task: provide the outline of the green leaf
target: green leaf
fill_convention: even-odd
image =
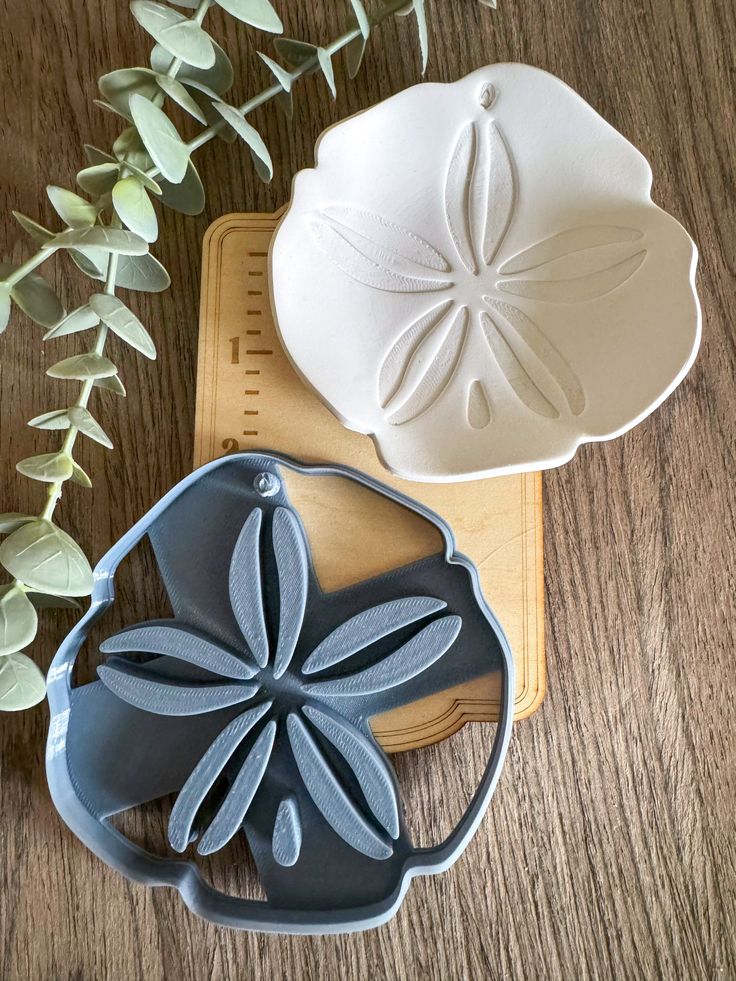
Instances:
[[[58,596],[48,593],[29,590],[26,594],[28,598],[36,610],[51,609],[70,609],[81,610],[81,605],[77,601],[69,597]]]
[[[137,93],[150,100],[156,96],[158,88],[154,72],[149,69],[136,67],[116,70],[100,77],[98,84],[100,92],[110,105],[125,116],[130,116],[129,101],[132,94]]]
[[[10,288],[4,283],[0,283],[0,334],[5,330],[9,321],[11,313],[11,299]]]
[[[70,424],[69,417],[66,409],[58,409],[47,412],[35,417],[28,422],[28,425],[32,427],[47,430],[63,430],[68,429]]]
[[[370,21],[361,0],[351,0],[355,23],[361,33],[348,44],[345,50],[349,78],[355,78],[361,66],[370,32]]]
[[[93,99],[92,101],[94,105],[114,115],[121,117],[129,123],[132,121],[129,111],[118,108],[100,99]]]
[[[114,156],[89,144],[84,144],[83,148],[86,156],[90,164],[94,166],[105,163],[115,162]]]
[[[159,182],[148,176],[148,174],[126,158],[123,162],[125,167],[146,189],[157,196],[161,196],[161,187]]]
[[[47,328],[57,324],[60,319],[64,317],[65,312],[61,302],[52,288],[40,274],[31,271],[11,289],[10,294],[14,302],[36,323]]]
[[[156,355],[155,347],[151,338],[143,325],[118,297],[107,294],[93,294],[89,300],[90,306],[103,322],[118,336],[150,359],[155,359]]]
[[[56,212],[66,224],[72,228],[82,228],[94,225],[97,218],[97,209],[92,204],[73,192],[61,187],[49,185],[46,190],[50,201]]]
[[[235,142],[238,137],[236,132],[229,126],[222,126],[223,120],[214,107],[221,102],[220,97],[212,90],[198,82],[187,81],[186,85],[191,89],[193,97],[201,109],[206,119],[208,126],[218,125],[217,138],[228,144]]]
[[[17,585],[0,586],[0,658],[18,651],[32,641],[37,631],[37,616],[36,611],[32,604],[27,598],[23,589]]]
[[[94,352],[88,352],[62,360],[45,371],[48,376],[56,378],[83,380],[94,379],[112,376],[117,372],[116,366],[107,358]]]
[[[196,215],[201,213],[205,206],[205,194],[203,185],[194,165],[190,160],[184,179],[179,184],[173,184],[161,179],[162,203],[173,210],[186,215]],[[122,285],[120,278],[118,282]]]
[[[19,461],[16,465],[17,471],[31,479],[52,483],[69,479],[73,471],[73,461],[67,452],[55,452],[36,455]]]
[[[153,0],[133,0],[130,6],[131,11],[138,22],[149,34],[169,52],[190,65],[203,69],[213,66],[215,62],[215,53],[210,38],[197,23]]]
[[[428,63],[428,30],[425,7],[425,0],[414,0],[413,7],[416,18],[420,44],[422,63],[422,75],[425,71]]]
[[[170,281],[169,275],[161,263],[150,253],[138,256],[119,256],[116,279],[119,288],[148,292],[160,292],[168,288]],[[97,249],[86,248],[81,250],[73,250],[69,253],[76,265],[89,277],[102,282],[106,281],[107,254]],[[166,185],[175,189],[178,185]]]
[[[77,183],[85,192],[93,197],[98,198],[110,192],[119,175],[119,165],[114,162],[104,162],[82,169],[76,176]]]
[[[34,517],[15,512],[0,513],[0,534],[8,534],[30,521],[34,520]]]
[[[70,480],[88,489],[92,488],[92,483],[87,473],[77,463],[73,461],[73,468]]]
[[[113,376],[98,378],[93,382],[93,386],[108,390],[125,398],[126,394],[124,386],[117,373]]]
[[[135,94],[130,99],[131,111],[141,138],[151,158],[165,179],[177,184],[184,178],[189,160],[189,150],[182,140],[173,124],[161,110],[140,96]]]
[[[334,74],[334,70],[331,57],[328,51],[320,46],[317,51],[318,61],[334,100],[336,97],[336,88]]]
[[[43,701],[46,691],[44,675],[31,659],[21,652],[13,652],[0,660],[0,711],[23,711]]]
[[[35,241],[43,244],[53,238],[54,233],[45,228],[37,222],[16,211],[12,211],[13,216],[27,234]]]
[[[363,38],[367,40],[370,34],[370,20],[363,4],[361,0],[350,0],[357,24],[362,34]]]
[[[282,56],[289,66],[293,68],[300,68],[305,62],[315,59],[315,64],[313,70],[318,70],[319,66],[317,62],[317,47],[309,43],[284,37],[280,37],[273,40],[273,45],[278,54]]]
[[[214,40],[209,39],[215,54],[215,61],[211,68],[200,69],[187,64],[181,65],[176,77],[185,84],[192,82],[198,82],[207,86],[221,96],[232,86],[234,78],[233,68],[227,55],[224,51]],[[155,73],[165,74],[172,62],[171,54],[163,47],[157,44],[152,50],[150,58],[151,66]]]
[[[292,93],[290,92],[283,91],[276,96],[274,100],[276,105],[284,114],[289,121],[291,121],[293,117],[293,102]]]
[[[158,74],[155,77],[160,89],[170,98],[188,113],[202,123],[206,125],[206,119],[202,111],[185,86],[179,80],[163,74]]]
[[[283,29],[283,24],[268,0],[215,0],[221,7],[233,16],[246,23],[259,29],[273,33],[280,33]]]
[[[93,581],[92,571],[83,552],[70,536],[57,527],[49,520],[37,518],[18,529],[0,544],[0,562],[12,576],[33,589],[46,593],[68,596],[87,596],[92,591]]]
[[[113,448],[113,443],[91,414],[88,409],[80,406],[74,406],[68,409],[68,417],[72,425],[76,426],[78,430],[88,437],[108,448]]]
[[[263,173],[267,174],[266,180],[270,180],[274,172],[270,155],[264,142],[256,130],[247,122],[242,114],[237,109],[219,101],[214,107],[226,121],[241,137],[248,145],[255,160],[262,162],[264,169]]]
[[[57,235],[45,247],[62,248],[71,248],[88,247],[97,248],[108,252],[126,255],[142,255],[148,251],[148,245],[143,239],[129,231],[99,226],[83,229],[70,229]]]
[[[97,326],[100,320],[89,307],[88,305],[83,305],[70,313],[45,334],[44,341],[58,337],[80,332]]]
[[[259,51],[257,54],[270,70],[285,92],[290,92],[293,80],[290,72],[284,68],[264,53]]]
[[[117,182],[112,191],[112,202],[118,216],[128,228],[149,243],[156,240],[158,232],[158,226],[156,213],[145,189],[135,176],[128,176]]]

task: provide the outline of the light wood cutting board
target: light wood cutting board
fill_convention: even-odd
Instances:
[[[270,308],[268,285],[268,248],[280,214],[228,214],[213,223],[204,237],[194,461],[195,467],[228,452],[274,449],[306,462],[337,462],[356,467],[428,505],[450,523],[460,551],[472,558],[479,570],[483,591],[507,634],[516,662],[515,720],[526,717],[540,705],[545,689],[541,473],[535,473],[453,484],[423,484],[394,477],[381,464],[368,437],[346,430],[296,374],[279,342]],[[289,495],[302,516],[310,542],[315,568],[323,589],[336,589],[438,550],[439,532],[425,521],[388,501],[376,504],[376,496],[337,477],[326,508],[323,479],[287,478]],[[373,718],[371,727],[382,746],[391,752],[420,747],[449,737],[468,721],[493,721],[498,709],[498,680],[489,675]]]

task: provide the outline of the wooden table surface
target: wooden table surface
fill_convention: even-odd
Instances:
[[[130,884],[97,861],[61,824],[50,803],[43,770],[47,707],[0,718],[0,876],[0,977],[7,979],[307,978],[736,979],[736,722],[734,714],[735,337],[733,288],[736,251],[734,93],[736,26],[731,0],[500,0],[497,13],[469,0],[433,0],[428,6],[435,26],[428,79],[452,80],[488,62],[519,60],[550,70],[568,82],[650,159],[654,173],[654,199],[690,229],[702,252],[698,280],[704,315],[702,350],[689,377],[655,415],[615,443],[583,447],[572,462],[544,478],[549,695],[539,713],[517,726],[495,799],[476,837],[457,866],[446,875],[416,881],[394,921],[365,935],[331,938],[278,938],[218,930],[189,914],[175,893]],[[133,301],[159,346],[156,364],[116,349],[129,398],[104,397],[98,411],[117,451],[83,445],[80,461],[95,477],[94,491],[69,487],[59,518],[96,558],[191,466],[201,236],[210,221],[228,211],[271,210],[285,202],[295,169],[311,164],[314,140],[323,127],[418,80],[414,26],[408,19],[379,28],[359,78],[350,84],[339,68],[336,104],[319,78],[299,85],[295,126],[271,109],[257,113],[275,158],[276,176],[268,188],[259,183],[241,146],[207,146],[198,163],[209,193],[206,212],[195,219],[165,213],[158,253],[172,274],[173,291]],[[144,62],[150,45],[122,2],[3,0],[0,172],[4,248],[16,261],[29,254],[29,244],[8,216],[13,208],[50,223],[53,215],[41,189],[52,182],[72,186],[84,141],[109,147],[117,121],[92,105],[98,74]],[[54,442],[24,427],[25,419],[55,405],[64,388],[42,374],[46,365],[79,345],[76,337],[44,353],[40,329],[18,318],[0,340],[2,510],[39,508],[39,486],[14,478],[13,462]],[[237,96],[253,92],[267,78],[253,51],[268,42],[215,11],[209,22],[238,65]],[[483,729],[473,725],[431,753],[453,795],[467,793],[471,769],[482,761]],[[325,41],[342,29],[344,3],[276,0],[291,35]],[[127,619],[144,617],[155,599],[140,566],[120,592]],[[80,303],[87,284],[62,261],[48,266],[69,307]],[[33,653],[45,667],[71,619],[66,616],[45,624]],[[399,761],[400,772],[414,776],[420,803],[440,792],[411,753]]]

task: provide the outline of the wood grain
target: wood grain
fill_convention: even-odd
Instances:
[[[189,916],[174,893],[131,885],[103,866],[61,825],[49,803],[42,769],[47,709],[2,718],[0,741],[2,901],[0,905],[0,976],[5,979],[311,978],[728,979],[736,977],[736,882],[734,661],[736,344],[732,330],[736,212],[734,199],[736,19],[732,0],[556,0],[502,0],[496,13],[468,0],[427,3],[444,28],[434,37],[428,78],[449,81],[489,61],[524,60],[561,76],[643,151],[653,164],[655,200],[688,226],[702,250],[699,285],[704,311],[704,343],[687,380],[654,416],[614,444],[585,446],[571,463],[544,478],[549,693],[540,711],[518,727],[493,805],[465,856],[447,875],[415,882],[396,920],[369,935],[316,939],[252,936],[217,930]],[[311,162],[314,140],[324,126],[417,80],[418,62],[412,24],[406,19],[383,28],[358,80],[348,85],[341,70],[336,104],[319,78],[302,85],[296,128],[266,109],[257,115],[275,157],[277,177],[267,189],[256,180],[244,150],[219,144],[203,151],[201,169],[210,193],[206,212],[196,220],[165,214],[159,253],[176,283],[174,292],[136,300],[136,308],[155,336],[160,358],[155,365],[116,349],[130,395],[125,402],[107,396],[99,409],[117,452],[85,444],[80,462],[97,477],[94,491],[69,489],[60,516],[96,557],[189,467],[192,454],[198,284],[202,234],[213,218],[229,211],[268,211],[284,203],[293,171]],[[110,144],[116,121],[93,107],[94,79],[104,71],[141,62],[149,48],[122,2],[4,0],[0,95],[3,240],[15,261],[28,253],[28,244],[8,217],[11,207],[51,222],[40,188],[49,183],[71,184],[81,161],[80,143]],[[0,340],[2,508],[38,507],[38,488],[15,480],[12,462],[53,440],[33,433],[22,422],[63,398],[63,386],[43,377],[47,362],[77,348],[74,338],[44,352],[38,328],[18,319]],[[483,726],[473,726],[427,751],[458,795],[467,792],[472,768],[483,758]],[[342,4],[277,0],[290,34],[324,41],[336,32],[344,16]],[[211,23],[239,67],[238,96],[264,80],[249,32],[216,12]],[[157,606],[159,594],[144,564],[134,569],[118,595],[126,617],[146,616]],[[417,755],[397,757],[425,805],[438,791]],[[34,653],[46,665],[70,620],[45,625]],[[51,264],[69,306],[80,301],[85,285],[79,277]]]

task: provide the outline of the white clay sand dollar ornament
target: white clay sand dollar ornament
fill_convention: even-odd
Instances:
[[[541,70],[517,63],[484,67],[454,84],[419,84],[326,131],[318,142],[316,166],[296,175],[291,203],[276,233],[270,256],[273,305],[282,341],[297,370],[347,427],[371,435],[388,469],[415,480],[448,481],[554,466],[571,458],[580,443],[620,435],[648,415],[682,380],[696,355],[701,319],[694,281],[697,251],[685,229],[650,200],[652,174],[645,158],[562,81]]]

